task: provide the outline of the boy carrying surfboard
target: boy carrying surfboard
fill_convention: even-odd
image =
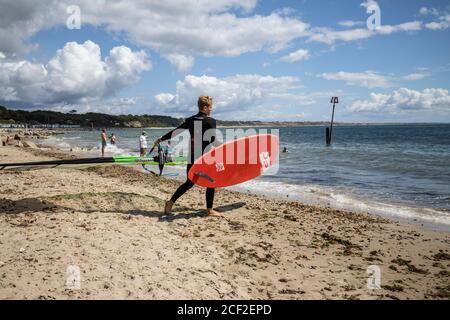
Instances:
[[[191,139],[188,159],[190,160],[187,166],[187,174],[189,171],[196,159],[204,153],[207,146],[216,142],[216,134],[210,135],[209,133],[210,139],[204,142],[203,138],[206,131],[211,130],[216,130],[216,120],[209,116],[213,109],[213,99],[209,96],[200,96],[198,99],[198,113],[186,119],[180,126],[157,139],[154,143],[154,146],[161,142],[171,139],[173,134],[178,135],[182,129],[189,131]],[[186,182],[177,189],[169,201],[166,201],[165,206],[165,213],[166,215],[170,214],[174,203],[185,193],[195,185],[188,177]],[[207,188],[206,193],[206,203],[208,216],[223,217],[220,213],[214,210],[213,207],[215,188]],[[201,144],[201,155],[196,152]]]

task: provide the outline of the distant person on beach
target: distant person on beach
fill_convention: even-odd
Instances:
[[[167,162],[172,162],[173,160],[174,149],[172,148],[171,143],[172,142],[168,141],[168,144],[166,148],[165,149],[165,158]]]
[[[107,145],[107,140],[106,129],[103,128],[102,131],[101,135],[102,151],[102,157],[104,157],[105,149]]]
[[[140,156],[143,157],[147,154],[146,153],[148,147],[147,143],[147,139],[146,132],[142,132],[142,133],[140,137],[140,143],[139,141],[140,149]]]
[[[213,109],[213,101],[212,97],[206,96],[200,96],[198,100],[198,108],[199,112],[195,115],[188,118],[180,126],[157,139],[153,144],[156,145],[163,141],[171,139],[174,132],[178,132],[182,129],[189,130],[191,138],[187,169],[188,173],[196,159],[194,154],[195,146],[195,141],[198,140],[202,142],[202,153],[204,153],[207,146],[213,143],[217,143],[215,133],[210,139],[210,141],[203,140],[204,133],[210,129],[215,130],[216,128],[216,120],[210,117],[210,115]],[[167,215],[171,213],[173,204],[185,193],[195,185],[188,177],[186,182],[179,187],[168,202],[166,201],[164,213]],[[215,188],[207,188],[206,193],[206,204],[208,216],[212,216],[223,217],[223,215],[213,209],[214,196],[215,192]],[[195,134],[201,134],[201,137],[197,137],[194,133],[196,128],[200,127],[201,124],[201,133],[200,130]]]
[[[114,133],[112,133],[110,137],[110,143],[111,145],[115,145],[116,143],[116,137]]]

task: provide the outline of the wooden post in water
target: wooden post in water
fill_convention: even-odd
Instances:
[[[335,104],[339,103],[338,97],[333,97],[331,98],[331,102],[333,105],[333,109],[332,113],[331,126],[329,129],[327,126],[326,131],[326,144],[331,146],[332,132],[334,120],[335,106]]]

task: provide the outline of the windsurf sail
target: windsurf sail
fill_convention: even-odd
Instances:
[[[116,156],[114,157],[92,158],[69,159],[44,161],[29,162],[17,163],[6,163],[0,164],[0,170],[18,167],[28,167],[51,166],[55,167],[59,166],[68,165],[72,165],[101,164],[110,163],[136,165],[160,165],[161,161],[156,157],[123,156]],[[165,166],[187,165],[187,157],[172,157],[170,162],[168,161],[164,163],[164,167]]]

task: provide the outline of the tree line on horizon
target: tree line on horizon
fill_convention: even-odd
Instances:
[[[0,105],[0,123],[39,125],[57,124],[64,125],[78,125],[82,127],[133,127],[137,128],[142,127],[176,127],[182,123],[185,119],[159,115],[112,115],[101,113],[97,113],[91,112],[82,114],[78,114],[75,109],[67,113],[45,110],[36,110],[32,111],[22,110],[15,110],[9,109]],[[325,122],[286,122],[240,121],[222,121],[218,120],[217,123],[222,126],[268,125],[272,124],[285,125],[304,124],[311,125],[321,125]]]
[[[45,110],[36,110],[32,111],[7,109],[6,107],[0,105],[0,122],[4,123],[36,125],[58,124],[65,125],[78,125],[82,127],[153,127],[178,126],[184,120],[174,118],[169,116],[151,115],[111,115],[102,113],[88,112],[90,113],[79,114],[74,110],[68,113]]]

